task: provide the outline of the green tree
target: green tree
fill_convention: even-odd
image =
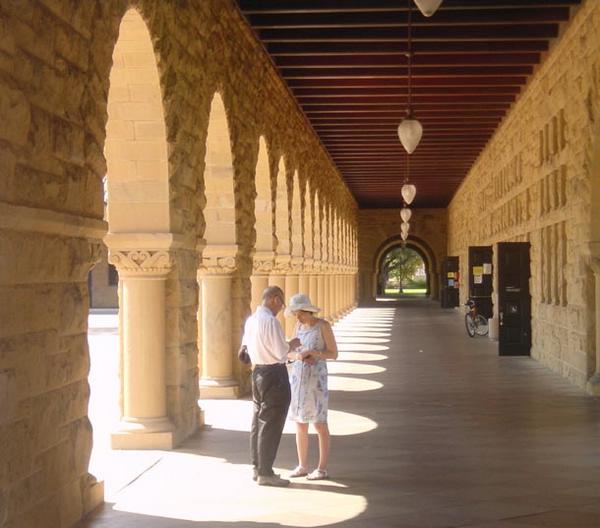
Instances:
[[[384,294],[386,285],[392,280],[396,281],[399,285],[399,293],[403,292],[404,285],[413,277],[416,271],[423,263],[421,256],[415,251],[409,248],[403,247],[392,249],[384,258],[380,275],[382,288]]]

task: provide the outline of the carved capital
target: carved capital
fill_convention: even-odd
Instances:
[[[218,257],[220,256],[211,256],[209,257],[203,257],[200,270],[203,275],[225,275],[232,274],[236,269],[236,258],[232,256]]]
[[[208,245],[203,249],[199,273],[201,275],[227,275],[235,272],[237,265],[236,257],[237,253],[237,245]]]
[[[273,269],[273,272],[285,274],[291,269],[291,258],[288,254],[287,256],[276,256]]]
[[[292,273],[301,273],[304,269],[304,259],[300,257],[293,257],[290,262],[290,269]]]
[[[255,257],[253,260],[253,273],[262,273],[267,274],[272,272],[274,267],[274,263],[273,258],[267,259],[260,259]]]
[[[168,251],[160,250],[109,250],[109,262],[117,267],[120,276],[165,276],[171,271],[173,264],[171,255]]]

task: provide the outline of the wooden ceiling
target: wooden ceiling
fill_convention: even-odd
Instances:
[[[397,126],[406,115],[408,83],[408,8],[411,4],[412,76],[412,109],[424,128],[422,141],[410,158],[410,181],[418,187],[413,207],[445,207],[549,46],[580,0],[444,0],[438,11],[430,18],[425,18],[410,0],[237,0],[238,5],[268,52],[362,208],[401,207],[400,188],[405,177],[407,156],[398,139]]]

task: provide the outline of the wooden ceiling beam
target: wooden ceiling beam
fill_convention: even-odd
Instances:
[[[288,13],[271,13],[249,14],[248,19],[253,28],[261,30],[266,29],[328,28],[406,27],[408,19],[408,10],[373,11],[369,12],[345,11],[341,9],[334,12]],[[422,17],[415,8],[412,24],[414,28],[425,25],[430,26],[450,25],[455,26],[525,24],[540,24],[559,23],[569,16],[569,7],[551,6],[544,9],[537,7],[505,8],[500,10],[484,9],[455,10],[441,9],[437,12],[435,17],[430,18]]]
[[[519,40],[541,40],[555,38],[558,34],[558,24],[530,24],[476,25],[462,26],[429,24],[412,28],[412,38],[414,42],[423,41],[434,41],[438,42],[448,40],[458,41],[481,40],[491,41],[496,40],[506,41]],[[256,31],[264,43],[276,42],[325,42],[348,41],[354,42],[369,41],[379,42],[388,41],[403,41],[408,39],[407,26],[402,27],[366,27],[359,30],[349,27],[323,28],[260,29]]]

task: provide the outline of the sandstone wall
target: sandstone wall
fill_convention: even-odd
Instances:
[[[359,277],[359,299],[361,303],[367,303],[374,300],[376,292],[376,281],[377,267],[383,252],[393,244],[400,243],[400,226],[402,221],[400,217],[400,209],[363,209],[358,212],[358,255]],[[447,238],[447,215],[445,209],[413,209],[410,221],[410,231],[406,246],[415,248],[425,256],[425,261],[430,283],[430,293],[432,298],[437,298],[439,291],[439,278],[441,262],[446,255]]]
[[[591,230],[593,218],[598,218],[598,207],[591,202],[597,191],[600,166],[597,155],[600,138],[600,2],[590,0],[583,3],[561,37],[554,45],[475,164],[449,206],[448,255],[459,255],[462,277],[467,277],[468,245],[491,245],[500,241],[526,241],[531,242],[532,356],[582,387],[594,369],[593,290],[592,274],[589,268],[590,242],[600,240]],[[466,299],[468,284],[465,279],[461,283],[461,301]]]
[[[148,26],[156,54],[166,129],[171,252],[175,264],[167,282],[167,332],[168,412],[182,440],[198,426],[197,311],[198,243],[205,229],[202,211],[205,149],[210,103],[218,91],[227,109],[235,181],[237,246],[233,333],[237,337],[249,308],[251,255],[254,239],[254,175],[260,135],[265,136],[272,166],[283,156],[288,166],[300,172],[303,190],[308,179],[321,196],[320,208],[331,202],[355,226],[356,204],[265,54],[229,0],[188,1],[124,0],[28,0],[0,3],[0,526],[4,528],[53,528],[70,526],[101,499],[101,489],[87,472],[92,436],[87,414],[89,362],[86,337],[88,305],[87,274],[99,257],[101,241],[108,229],[103,219],[103,178],[108,171],[104,151],[112,54],[123,14],[132,6],[138,9]]]

